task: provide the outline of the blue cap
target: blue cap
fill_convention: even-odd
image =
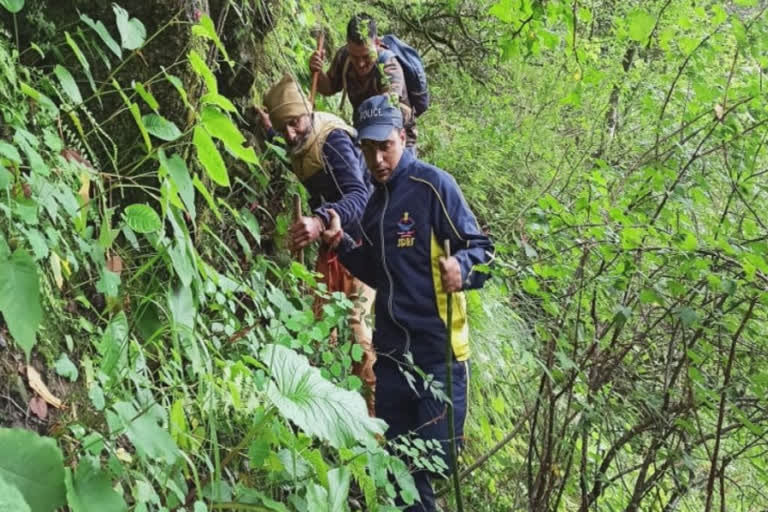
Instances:
[[[355,114],[354,123],[360,140],[367,140],[384,141],[389,137],[393,129],[403,129],[403,124],[402,115],[399,106],[392,106],[387,95],[377,95],[369,98],[363,101],[358,108]]]

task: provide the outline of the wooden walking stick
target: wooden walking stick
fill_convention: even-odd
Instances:
[[[300,221],[302,216],[302,212],[301,197],[297,192],[293,197],[293,217],[294,223]],[[304,254],[303,249],[296,249],[296,257],[299,263],[304,264]]]
[[[450,455],[452,459],[454,492],[455,494],[457,512],[463,512],[463,506],[459,479],[458,464],[458,457],[456,439],[455,418],[453,388],[453,370],[452,366],[453,360],[452,333],[452,318],[453,314],[452,307],[452,293],[447,293],[446,328],[447,333],[446,366],[447,371],[446,378],[446,383],[449,399],[448,413],[450,444]],[[450,245],[450,241],[446,239],[443,245],[445,258],[451,257]]]
[[[319,72],[314,72],[313,75],[309,101],[311,106],[314,108],[319,76]],[[324,44],[324,33],[325,32],[321,31],[317,39],[317,50],[318,52],[322,51]]]

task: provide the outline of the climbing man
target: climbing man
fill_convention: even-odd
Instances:
[[[313,215],[302,217],[289,228],[292,249],[302,249],[320,238],[330,219],[329,210],[333,209],[345,231],[357,240],[361,236],[360,221],[371,191],[370,177],[360,151],[355,143],[356,132],[341,119],[329,113],[314,112],[291,75],[286,75],[267,92],[263,99],[266,111],[256,108],[269,138],[280,132],[288,148],[293,171],[309,193],[309,202]],[[374,416],[375,379],[372,368],[376,358],[371,343],[371,330],[366,320],[370,314],[374,293],[371,288],[352,276],[339,262],[333,250],[324,244],[320,245],[316,269],[323,276],[329,292],[342,291],[355,304],[349,318],[349,324],[356,342],[364,349],[363,361],[354,365],[353,371],[364,383],[369,415]],[[321,314],[324,301],[317,299],[314,308],[317,317]]]
[[[349,22],[347,28],[347,44],[339,49],[335,55],[327,72],[322,70],[326,50],[320,49],[312,54],[309,65],[310,71],[318,74],[318,92],[328,97],[341,91],[346,95],[355,111],[364,100],[376,95],[389,94],[399,98],[399,104],[404,121],[407,147],[414,152],[417,138],[415,117],[409,97],[403,68],[394,53],[388,49],[378,37],[376,21],[368,14],[357,14]]]
[[[392,106],[387,96],[376,96],[363,101],[356,115],[355,123],[364,156],[375,181],[375,188],[362,218],[363,240],[358,244],[356,233],[348,234],[335,211],[330,213],[331,221],[322,238],[335,247],[343,263],[355,276],[376,289],[375,316],[373,344],[379,358],[374,368],[377,381],[376,414],[388,423],[387,439],[410,434],[441,443],[446,462],[451,466],[449,451],[450,437],[446,402],[434,393],[433,383],[427,389],[415,366],[444,386],[448,371],[452,371],[455,439],[462,440],[467,406],[469,345],[465,298],[462,290],[482,287],[488,276],[476,266],[489,264],[493,258],[493,244],[481,231],[456,182],[447,172],[416,159],[405,149],[406,137],[400,110]],[[436,505],[428,471],[417,471],[413,476],[422,501],[406,511],[435,511]],[[447,364],[447,294],[452,294],[453,316],[451,324],[452,362],[450,370]],[[442,242],[448,239],[451,254],[444,254]]]

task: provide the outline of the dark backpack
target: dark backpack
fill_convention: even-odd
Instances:
[[[388,47],[389,52],[385,51],[378,56],[381,62],[389,57],[388,52],[394,54],[403,69],[409,102],[414,112],[414,116],[419,116],[428,109],[430,100],[425,69],[421,57],[416,50],[403,42],[394,35],[390,34],[382,37],[381,42]]]

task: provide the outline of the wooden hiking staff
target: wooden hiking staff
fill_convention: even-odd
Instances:
[[[309,99],[310,105],[314,108],[319,76],[319,72],[314,72],[313,74],[310,95]],[[317,50],[318,52],[322,51],[324,44],[324,31],[321,31],[317,39]]]
[[[301,198],[297,192],[293,197],[293,219],[295,223],[301,220],[302,215],[302,211]],[[297,249],[295,256],[299,263],[304,264],[304,254],[303,249]]]
[[[453,314],[452,293],[447,293],[446,324],[447,343],[446,354],[446,385],[450,402],[448,405],[448,413],[450,444],[450,455],[452,459],[454,489],[457,511],[463,512],[463,506],[459,479],[458,464],[458,454],[456,442],[455,416],[454,405],[453,382],[453,367],[452,326]],[[451,256],[450,246],[450,242],[447,238],[443,243],[443,247],[446,259]]]

